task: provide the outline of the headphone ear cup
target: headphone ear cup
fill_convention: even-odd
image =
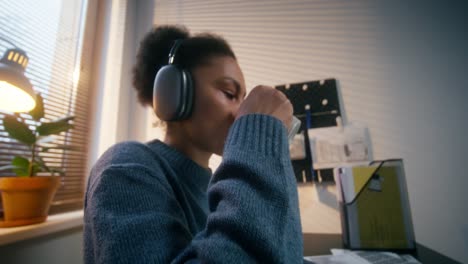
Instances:
[[[185,96],[184,97],[184,106],[180,116],[181,119],[188,119],[190,116],[192,112],[194,99],[194,89],[193,80],[191,76],[190,72],[186,71],[187,70],[182,70],[183,77],[184,83]]]
[[[191,113],[193,102],[193,93],[192,80],[189,72],[185,71],[174,65],[166,65],[159,70],[155,78],[153,89],[153,108],[157,116],[164,121],[176,121],[188,118]]]

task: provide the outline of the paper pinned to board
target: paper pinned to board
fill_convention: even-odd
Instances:
[[[301,160],[306,158],[306,154],[305,145],[304,135],[300,134],[296,134],[292,140],[291,139],[289,147],[290,151],[290,156],[291,160]]]
[[[334,168],[347,165],[366,164],[371,160],[371,152],[370,148],[371,144],[369,131],[368,128],[362,125],[354,124],[350,124],[345,126],[318,128],[308,130],[308,134],[312,156],[314,169],[321,169]]]

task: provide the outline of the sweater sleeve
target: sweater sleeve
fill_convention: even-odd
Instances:
[[[190,233],[185,222],[184,212],[167,182],[154,180],[153,173],[162,173],[135,164],[130,167],[111,166],[100,171],[98,181],[89,183],[87,201],[93,201],[85,206],[85,263],[285,263],[302,263],[302,239],[296,185],[289,157],[285,128],[280,121],[272,117],[263,115],[246,115],[233,124],[226,142],[222,163],[214,175],[208,190],[209,206],[210,210],[205,228],[193,237]]]
[[[210,213],[207,220],[206,229],[193,239],[190,245],[175,263],[184,263],[192,259],[197,259],[207,263],[302,263],[303,242],[298,203],[298,198],[296,182],[289,157],[289,149],[285,128],[279,120],[269,116],[255,114],[245,116],[236,121],[231,129],[225,146],[222,163],[214,175],[209,188],[209,199]]]
[[[100,176],[92,179],[88,184],[87,196],[85,202],[84,255],[84,262],[88,264],[93,263],[168,263],[179,254],[189,244],[192,237],[184,221],[185,217],[174,194],[166,182],[160,181],[155,176],[155,171],[149,171],[147,167],[135,164],[122,166],[114,165],[105,168],[95,174]]]

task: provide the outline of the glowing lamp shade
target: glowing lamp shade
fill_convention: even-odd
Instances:
[[[0,61],[0,110],[12,112],[27,112],[35,108],[35,95],[30,82],[24,74],[24,72],[29,60],[25,52],[19,49],[8,49]]]

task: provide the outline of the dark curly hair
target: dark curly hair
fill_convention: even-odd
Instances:
[[[183,40],[182,44],[178,48],[174,63],[191,72],[196,67],[205,64],[214,56],[229,56],[236,59],[234,53],[228,43],[221,37],[217,35],[206,33],[199,34],[192,36],[184,26],[172,26],[166,25],[153,28],[143,39],[140,44],[136,59],[136,63],[133,69],[133,86],[137,91],[139,102],[144,106],[152,106],[153,96],[153,83],[156,75],[160,68],[168,64],[168,56],[171,49],[176,40]]]

